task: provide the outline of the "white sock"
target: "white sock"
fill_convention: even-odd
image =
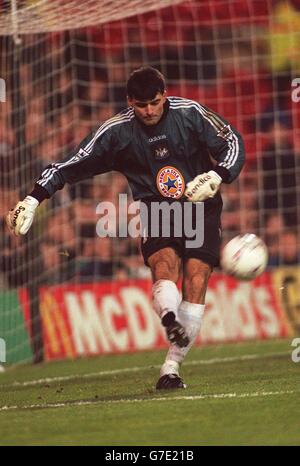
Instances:
[[[158,316],[162,319],[166,313],[172,311],[177,318],[178,309],[180,302],[180,295],[177,287],[175,283],[170,280],[160,279],[154,283],[152,288],[153,300],[153,305],[154,309]]]
[[[178,375],[179,366],[182,362],[193,345],[194,342],[200,331],[205,305],[190,303],[186,301],[182,301],[179,307],[178,316],[178,321],[181,323],[190,339],[190,342],[188,346],[181,348],[175,344],[172,344],[170,347],[166,357],[165,362],[162,367],[160,373],[161,376],[166,374],[175,373]]]

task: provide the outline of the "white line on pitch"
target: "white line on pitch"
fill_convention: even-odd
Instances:
[[[226,399],[255,398],[282,395],[286,395],[299,393],[299,390],[288,390],[284,391],[278,391],[243,393],[230,393],[212,394],[208,394],[189,396],[159,397],[130,399],[108,400],[100,400],[78,401],[69,402],[36,404],[21,406],[11,405],[13,406],[4,406],[0,407],[0,412],[3,411],[15,410],[19,409],[22,410],[39,409],[58,408],[78,406],[83,406],[105,404],[114,404],[152,402],[170,401],[177,400],[193,401],[197,400],[218,399]]]
[[[80,374],[64,376],[47,377],[39,379],[20,382],[16,381],[10,384],[4,384],[0,386],[0,388],[16,387],[20,386],[23,387],[44,384],[74,380],[95,378],[103,376],[142,371],[152,369],[160,369],[161,365],[148,365],[150,366],[145,366],[126,368],[95,372],[84,374]],[[218,358],[213,358],[205,360],[196,360],[186,361],[184,364],[185,367],[189,366],[208,365],[220,363],[237,362],[242,361],[262,359],[285,355],[287,356],[291,353],[283,352],[272,352],[274,353],[260,354],[250,354],[241,356]]]

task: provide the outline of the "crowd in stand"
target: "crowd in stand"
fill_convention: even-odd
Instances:
[[[107,174],[64,189],[40,207],[37,220],[28,238],[13,238],[7,234],[3,219],[7,211],[28,189],[46,165],[63,158],[94,128],[126,106],[125,83],[130,71],[144,63],[160,68],[167,78],[169,95],[178,95],[196,100],[218,112],[242,133],[246,144],[247,164],[238,181],[223,187],[224,212],[223,217],[224,242],[240,232],[255,232],[265,239],[270,253],[269,266],[299,264],[300,207],[297,203],[300,183],[300,101],[297,107],[291,100],[291,83],[295,70],[300,70],[300,63],[295,63],[292,53],[287,59],[274,64],[271,58],[270,43],[274,37],[268,23],[268,12],[258,16],[257,26],[236,23],[215,25],[201,25],[200,14],[192,29],[184,18],[186,11],[182,10],[182,23],[176,18],[170,18],[163,29],[157,15],[146,15],[103,27],[76,31],[69,35],[55,34],[26,38],[19,64],[11,65],[12,74],[6,76],[14,91],[8,92],[6,102],[1,103],[0,126],[0,189],[1,229],[0,288],[22,285],[28,278],[26,260],[33,241],[38,248],[45,283],[59,283],[69,281],[87,281],[147,277],[149,273],[139,253],[139,238],[99,238],[96,233],[97,214],[96,207],[100,201],[109,201],[118,206],[118,193],[127,193],[131,202],[126,179],[118,173]],[[291,3],[290,7],[300,25],[300,14]],[[280,13],[281,2],[277,2],[276,7]],[[8,54],[7,61],[14,59]]]

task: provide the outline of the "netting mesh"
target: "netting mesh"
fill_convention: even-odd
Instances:
[[[3,3],[2,13],[0,17],[0,31],[1,35],[10,35],[15,32],[22,34],[51,32],[93,26],[125,18],[135,15],[176,4],[181,2],[181,0],[133,0],[129,1],[125,0],[86,0],[84,3],[77,0],[34,0],[30,1],[24,0],[4,0]]]
[[[223,223],[224,241],[241,232],[253,232],[263,236],[270,250],[270,266],[299,263],[300,202],[299,190],[300,182],[300,104],[292,100],[292,81],[300,74],[300,6],[298,1],[218,0],[177,2],[171,1],[57,1],[16,2],[13,21],[10,2],[1,1],[0,28],[0,76],[6,82],[6,100],[1,102],[0,131],[0,202],[2,218],[10,208],[32,188],[33,182],[48,163],[61,159],[80,142],[89,131],[126,106],[125,83],[130,72],[144,63],[160,68],[166,77],[169,95],[178,95],[197,100],[221,114],[243,134],[246,146],[247,163],[238,181],[222,188],[224,203]],[[126,180],[120,174],[112,173],[66,188],[41,207],[32,231],[26,238],[10,238],[1,220],[1,286],[3,290],[17,290],[28,286],[33,300],[38,288],[44,284],[81,283],[150,276],[139,253],[139,239],[95,239],[96,207],[99,201],[111,201],[118,205],[118,193],[128,191]],[[3,313],[8,312],[9,305],[5,304]]]

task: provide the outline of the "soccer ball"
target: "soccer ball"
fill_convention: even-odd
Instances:
[[[240,280],[251,280],[263,273],[266,267],[268,259],[268,253],[267,248],[263,240],[253,234],[248,233],[243,235],[239,235],[235,237],[226,244],[221,253],[221,266],[224,272]]]

